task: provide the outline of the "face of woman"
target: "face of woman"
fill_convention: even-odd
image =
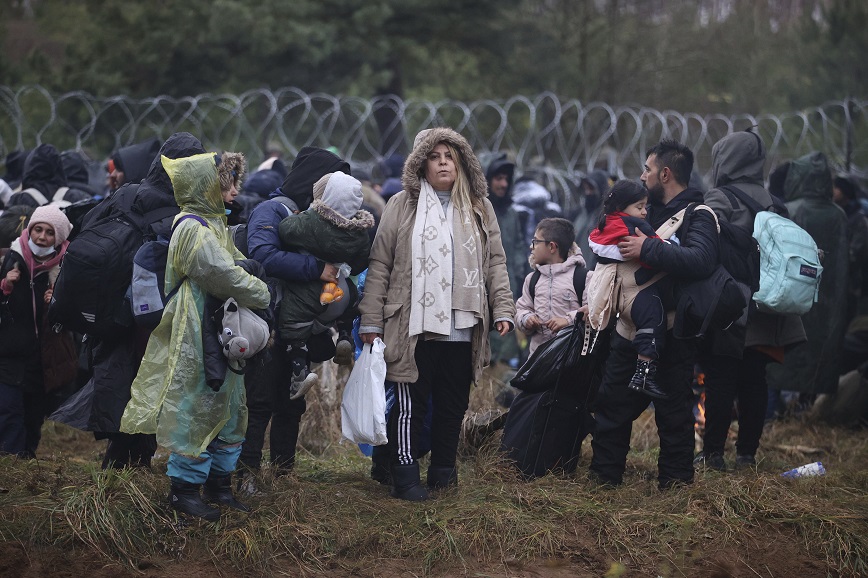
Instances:
[[[442,191],[451,190],[454,183],[457,177],[457,172],[456,159],[453,159],[448,146],[443,143],[438,143],[429,153],[425,165],[425,178],[430,183],[434,190]]]
[[[38,247],[55,247],[55,232],[53,227],[46,223],[36,223],[32,228],[30,232],[30,238]]]

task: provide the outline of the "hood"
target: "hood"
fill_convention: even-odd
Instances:
[[[125,176],[125,183],[138,183],[145,179],[149,174],[149,167],[152,168],[154,162],[159,160],[158,154],[165,154],[165,152],[160,150],[159,141],[155,138],[146,141],[118,149],[114,156],[118,157],[121,163],[121,167]]]
[[[221,190],[228,191],[231,187],[233,180],[237,181],[237,188],[240,192],[245,174],[245,158],[242,152],[223,152],[221,158],[221,162],[218,168]]]
[[[76,150],[65,151],[60,154],[61,162],[68,183],[83,184],[89,183],[89,175],[86,163],[84,159]]]
[[[765,147],[759,135],[748,131],[742,131],[725,136],[712,147],[712,182],[714,187],[719,187],[732,183],[742,182],[763,185],[763,171],[766,155]]]
[[[176,202],[182,211],[196,214],[206,218],[217,218],[225,216],[225,209],[220,188],[217,165],[217,160],[221,157],[212,153],[206,153],[175,159],[162,156],[161,161],[173,185]]]
[[[58,150],[51,144],[43,144],[32,150],[25,161],[22,179],[22,189],[35,188],[45,196],[50,199],[55,191],[60,187],[67,186],[67,180]]]
[[[414,199],[418,199],[421,188],[421,179],[424,174],[425,163],[427,156],[434,147],[441,142],[451,145],[457,150],[460,157],[459,164],[467,177],[470,189],[470,194],[479,198],[487,198],[488,190],[488,184],[478,159],[466,139],[452,129],[440,127],[421,131],[416,137],[413,150],[408,157],[403,169],[402,180],[403,189]]]
[[[162,155],[171,159],[176,159],[206,153],[200,141],[190,133],[180,132],[170,136],[161,147],[158,155],[154,158],[146,177],[142,182],[153,188],[169,194],[173,192],[172,183],[161,161]]]
[[[7,154],[5,161],[5,174],[3,178],[13,189],[21,183],[24,167],[25,160],[31,151],[27,150],[16,150]]]
[[[515,203],[521,205],[534,209],[542,209],[546,207],[547,203],[551,202],[551,194],[547,189],[538,183],[530,179],[520,178],[515,185],[513,192],[513,199]]]
[[[306,210],[310,205],[313,199],[313,185],[327,173],[340,172],[351,175],[350,165],[332,152],[316,147],[304,147],[299,152],[280,188],[269,196],[273,197],[283,195],[295,201],[301,211]]]
[[[607,171],[600,169],[595,169],[586,176],[586,181],[588,181],[595,190],[598,197],[601,199],[611,186],[611,181],[609,173]]]
[[[491,153],[486,161],[480,155],[480,161],[485,167],[485,174],[486,180],[489,185],[488,192],[489,199],[496,210],[501,210],[512,205],[512,190],[514,175],[515,165],[508,160],[506,153]],[[505,195],[502,198],[492,194],[490,186],[491,181],[496,174],[506,174],[508,185]]]
[[[790,162],[783,188],[784,195],[787,202],[802,198],[811,198],[832,199],[832,174],[826,156],[820,152],[814,152]]]
[[[243,186],[243,194],[255,195],[263,199],[268,198],[270,194],[280,187],[285,176],[274,170],[270,169],[266,170],[259,170],[250,174]]]

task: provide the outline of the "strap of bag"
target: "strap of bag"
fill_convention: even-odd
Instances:
[[[581,301],[585,286],[588,272],[587,268],[583,266],[578,266],[574,268],[573,281],[573,285],[579,301]],[[541,273],[538,269],[534,271],[529,283],[529,294],[532,301],[535,299],[535,288],[541,276]]]
[[[208,228],[208,224],[206,220],[198,215],[188,214],[180,217],[172,226],[172,234],[181,222],[188,219],[192,219],[197,221],[204,227]],[[185,274],[171,291],[166,294],[166,304],[170,301],[179,290],[183,283],[188,278]]]
[[[58,203],[63,201],[66,194],[69,190],[68,185],[63,187],[59,187],[52,198],[52,203]]]
[[[21,191],[21,193],[26,193],[29,195],[41,206],[48,204],[48,199],[38,190],[34,188],[28,188]]]

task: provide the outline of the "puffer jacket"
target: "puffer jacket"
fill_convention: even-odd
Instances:
[[[576,267],[585,267],[585,262],[580,252],[570,255],[564,262],[535,266],[540,274],[534,290],[534,297],[531,299],[529,287],[533,273],[528,274],[524,281],[521,295],[516,304],[516,319],[518,328],[531,337],[529,347],[529,354],[532,354],[539,345],[554,337],[554,333],[544,326],[538,329],[531,329],[525,324],[533,314],[544,322],[556,317],[565,317],[573,324],[583,296],[576,295],[574,284],[574,274]]]
[[[480,165],[467,141],[456,132],[446,128],[436,128],[428,132],[407,160],[402,179],[404,190],[393,197],[387,204],[373,244],[363,300],[360,305],[362,332],[382,333],[386,345],[387,379],[399,382],[414,382],[419,379],[414,353],[418,336],[409,337],[411,285],[413,268],[411,243],[407,241],[412,234],[421,186],[420,176],[428,153],[440,142],[445,142],[456,148],[463,159],[472,194],[484,201],[484,212],[475,216],[487,225],[481,229],[484,286],[488,307],[482,312],[483,316],[474,328],[471,343],[474,381],[478,381],[490,360],[489,331],[494,320],[507,319],[514,324],[515,308],[509,284],[506,260],[494,209],[487,198],[487,184]]]
[[[763,185],[763,170],[765,159],[765,149],[759,136],[750,132],[737,132],[723,138],[712,147],[712,178],[715,186],[704,194],[705,204],[713,210],[720,220],[728,222],[752,234],[755,214],[739,202],[735,207],[721,187],[728,185],[736,186],[762,206],[770,208],[773,204],[773,198]],[[805,335],[800,318],[794,315],[775,315],[751,309],[743,342],[731,332],[715,332],[710,339],[712,350],[716,353],[740,358],[743,347],[789,347],[805,341]]]
[[[846,232],[847,220],[845,212],[832,201],[832,176],[826,157],[821,153],[815,152],[791,162],[784,184],[784,189],[790,218],[812,236],[821,252],[823,269],[818,302],[801,318],[808,341],[797,346],[785,357],[783,365],[771,365],[768,371],[769,386],[777,389],[798,391],[808,393],[834,393],[837,389],[841,348],[848,321],[846,317],[849,255]]]

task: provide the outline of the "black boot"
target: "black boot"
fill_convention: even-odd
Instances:
[[[391,496],[393,497],[409,501],[425,501],[428,497],[428,491],[421,485],[419,465],[417,461],[408,465],[401,465],[394,462],[391,467],[392,487]]]
[[[387,446],[374,446],[371,457],[372,461],[370,475],[373,480],[383,485],[391,486],[391,470],[390,465],[391,463],[390,454]]]
[[[427,484],[429,489],[436,490],[444,489],[458,484],[457,468],[453,467],[439,467],[429,466],[427,473]]]
[[[655,399],[667,399],[668,395],[657,385],[656,378],[657,362],[654,360],[647,360],[637,359],[636,371],[628,386],[631,390],[639,392]]]
[[[170,506],[179,512],[204,519],[208,521],[217,521],[220,517],[220,508],[212,507],[203,502],[200,492],[201,485],[177,481],[173,480],[168,498]]]
[[[231,481],[231,474],[218,475],[211,473],[204,485],[203,497],[204,501],[223,505],[245,512],[249,512],[250,508],[244,504],[236,500],[232,492]]]

